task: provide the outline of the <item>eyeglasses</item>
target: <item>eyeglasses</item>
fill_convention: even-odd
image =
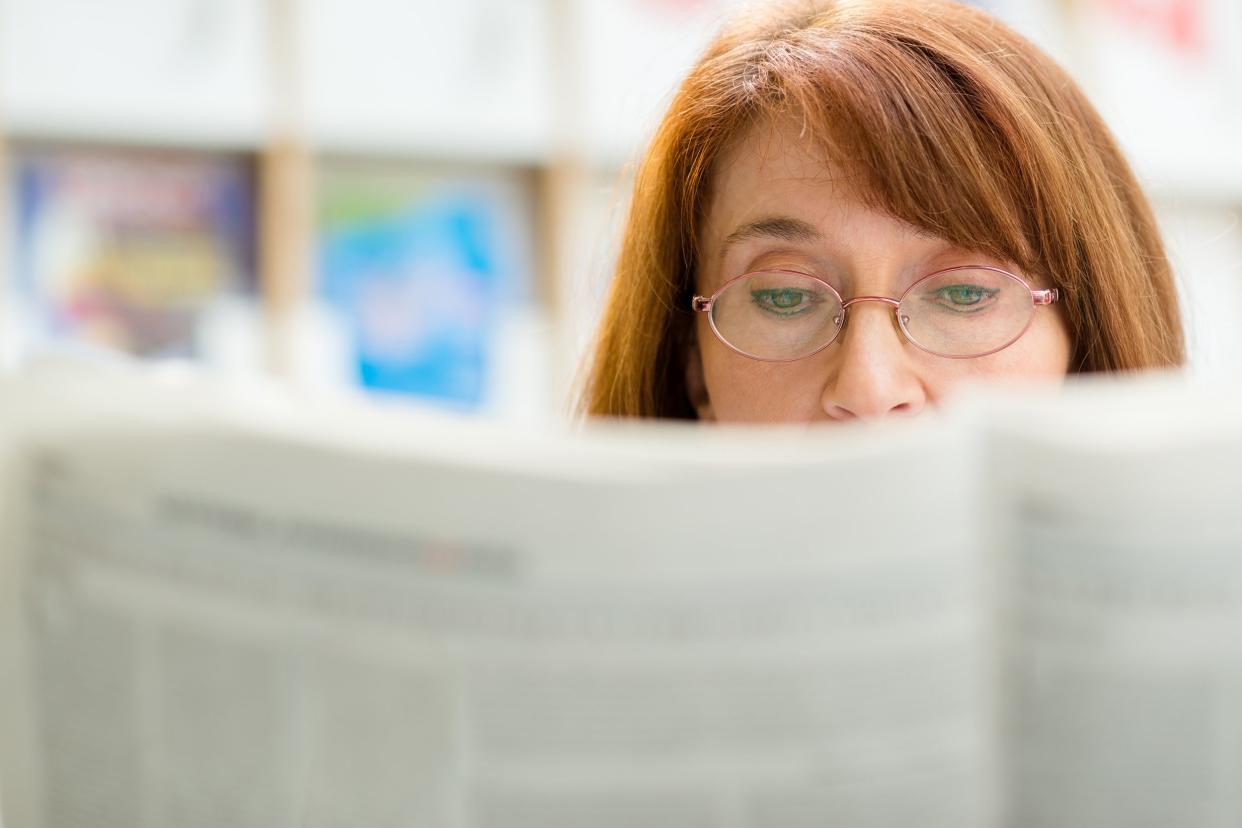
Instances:
[[[783,362],[810,357],[830,345],[841,332],[850,306],[871,300],[891,305],[901,332],[912,345],[930,354],[953,359],[977,358],[995,353],[1018,341],[1033,321],[1036,305],[1049,305],[1059,300],[1058,289],[1033,289],[1015,274],[990,266],[969,266],[940,270],[918,280],[897,299],[864,295],[845,300],[828,282],[808,274],[785,270],[769,270],[746,273],[727,282],[712,297],[693,296],[692,310],[708,313],[711,327],[719,341],[743,356],[762,361]]]

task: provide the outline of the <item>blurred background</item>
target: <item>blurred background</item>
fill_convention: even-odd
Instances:
[[[0,0],[0,361],[8,368],[47,346],[161,359],[191,359],[225,374],[278,377],[301,386],[393,395],[488,417],[539,422],[562,414],[604,296],[633,164],[681,75],[736,0]],[[1072,70],[1117,132],[1158,208],[1182,289],[1193,374],[1209,380],[1242,380],[1242,45],[1240,0],[988,0],[982,4],[1038,42]]]

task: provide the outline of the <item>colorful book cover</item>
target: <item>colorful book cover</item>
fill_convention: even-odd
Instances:
[[[498,316],[523,288],[527,273],[522,182],[503,174],[449,175],[373,170],[325,172],[320,179],[321,198],[318,295],[340,322],[352,350],[351,360],[358,384],[367,389],[416,395],[471,409],[484,403]]]
[[[16,257],[19,300],[32,318],[35,337],[53,340],[75,340],[144,357],[197,356],[196,328],[201,315],[220,297],[254,291],[254,225],[252,176],[248,164],[237,159],[161,153],[56,150],[20,153],[16,163]]]

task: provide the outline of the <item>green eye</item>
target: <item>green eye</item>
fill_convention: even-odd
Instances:
[[[934,298],[947,303],[950,308],[966,308],[980,305],[995,296],[1000,290],[987,288],[977,285],[963,284],[945,286],[935,291]]]
[[[982,289],[975,286],[956,285],[942,289],[942,294],[955,304],[962,305],[973,305],[982,300],[984,293]]]
[[[772,289],[756,289],[751,291],[752,301],[762,309],[786,315],[791,315],[789,311],[800,312],[810,305],[812,298],[807,291],[795,288],[774,288]]]

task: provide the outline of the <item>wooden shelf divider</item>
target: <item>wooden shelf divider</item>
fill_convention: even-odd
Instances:
[[[315,225],[315,163],[305,125],[300,74],[301,53],[298,38],[298,0],[268,0],[270,36],[268,71],[269,126],[267,143],[258,155],[258,250],[257,275],[266,317],[267,368],[275,375],[289,375],[296,363],[294,349],[296,314],[311,289]]]

